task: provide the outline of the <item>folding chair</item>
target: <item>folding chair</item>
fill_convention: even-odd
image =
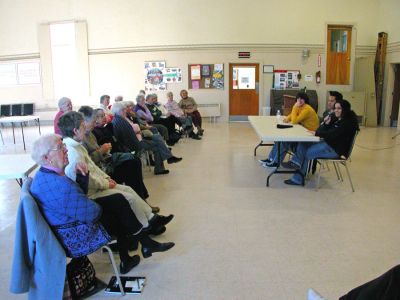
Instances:
[[[110,247],[110,244],[116,243],[116,240],[112,240],[109,244],[103,246],[102,249],[105,249],[107,252],[109,256],[113,269],[115,276],[116,276],[120,291],[121,295],[124,296],[125,294],[125,292],[124,287],[122,283],[120,274],[119,273],[117,265],[114,258],[113,253]]]
[[[321,169],[322,164],[325,164],[329,162],[332,162],[338,179],[339,180],[343,182],[344,180],[340,169],[340,165],[342,165],[345,167],[348,178],[353,192],[355,191],[354,188],[349,170],[347,164],[348,161],[352,162],[351,161],[351,154],[355,144],[356,138],[358,134],[358,130],[354,136],[352,143],[348,152],[348,153],[347,157],[343,156],[338,158],[317,158],[315,159],[320,165],[318,173],[318,177],[316,186],[316,190],[318,190],[319,186],[320,179]]]

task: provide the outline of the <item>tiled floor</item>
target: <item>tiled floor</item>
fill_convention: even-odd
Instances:
[[[400,200],[399,196],[400,164],[400,140],[391,140],[397,130],[388,128],[363,128],[358,138],[350,168],[356,191],[352,193],[346,177],[344,183],[337,183],[334,171],[324,171],[320,191],[315,191],[315,177],[304,188],[283,185],[286,175],[273,176],[270,188],[265,187],[266,172],[256,161],[266,155],[267,148],[259,149],[257,158],[253,156],[253,148],[259,141],[248,123],[218,123],[214,125],[207,123],[204,139],[200,141],[188,140],[181,142],[172,149],[175,154],[184,158],[181,163],[168,166],[171,173],[165,176],[155,176],[144,169],[145,180],[150,192],[152,204],[160,206],[163,214],[174,213],[176,217],[159,241],[175,241],[177,246],[165,253],[158,253],[143,262],[129,274],[146,276],[148,281],[141,299],[305,299],[308,287],[313,287],[329,299],[335,299],[350,289],[379,275],[400,261]],[[0,181],[0,299],[19,298],[8,293],[9,272],[13,246],[15,213],[18,201],[19,187],[14,181]],[[107,281],[112,272],[106,254],[96,253],[91,256],[100,278]],[[11,129],[2,129],[6,145],[1,147],[0,153],[21,152],[22,144],[12,145]],[[37,129],[32,127],[27,130],[30,143],[38,136]],[[94,299],[113,298],[99,293]],[[50,131],[51,127],[45,127],[42,131]]]

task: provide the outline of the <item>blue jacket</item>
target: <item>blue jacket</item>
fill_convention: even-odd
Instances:
[[[109,242],[111,238],[98,220],[102,212],[101,208],[97,203],[90,199],[85,195],[77,184],[66,176],[61,176],[54,172],[42,167],[36,174],[32,183],[30,190],[42,212],[44,217],[51,227],[66,251],[68,257],[79,257],[90,254]]]
[[[16,224],[16,228],[10,287],[10,292],[15,293],[24,293],[28,292],[28,299],[62,299],[64,287],[66,267],[66,258],[64,250],[54,235],[47,223],[44,219],[35,201],[29,193],[30,183],[30,179],[23,184],[21,195],[21,201],[18,208]]]

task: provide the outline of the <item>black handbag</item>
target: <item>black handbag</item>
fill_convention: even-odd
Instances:
[[[96,289],[97,281],[94,267],[90,261],[87,256],[83,256],[79,258],[74,258],[68,263],[67,268],[67,275],[69,286],[71,293],[73,299],[79,299],[95,289]]]

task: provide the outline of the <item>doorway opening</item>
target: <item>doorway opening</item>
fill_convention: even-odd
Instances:
[[[393,127],[397,127],[398,123],[399,108],[400,98],[400,64],[392,64],[392,65],[394,72],[394,82],[392,95],[393,95],[392,107],[390,117],[390,126]]]
[[[259,64],[253,63],[229,63],[229,121],[247,121],[249,115],[259,115]]]

